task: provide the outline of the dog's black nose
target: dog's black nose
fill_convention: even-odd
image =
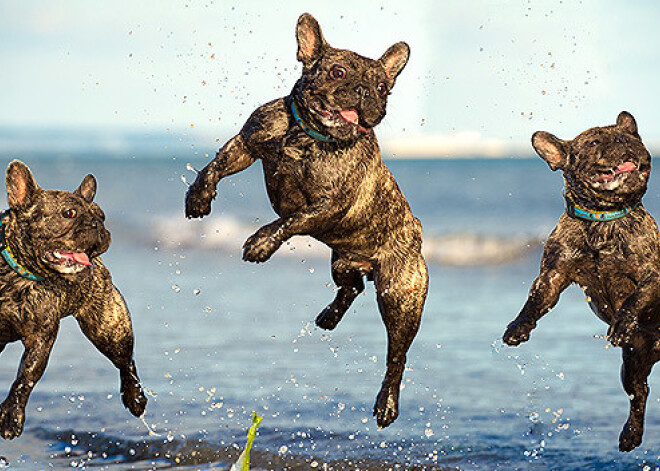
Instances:
[[[368,97],[370,93],[368,87],[361,85],[359,85],[354,88],[354,91],[358,93],[361,99],[362,98]]]

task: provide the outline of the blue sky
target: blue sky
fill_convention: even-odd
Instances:
[[[658,58],[660,3],[652,0],[629,2],[611,0],[423,1],[335,1],[331,2],[273,1],[86,1],[0,1],[0,87],[3,91],[0,121],[2,127],[127,130],[138,133],[186,133],[212,147],[236,132],[255,106],[288,93],[299,73],[294,32],[297,16],[307,10],[318,18],[329,44],[376,58],[392,43],[405,39],[411,46],[411,59],[391,95],[387,119],[376,130],[382,142],[401,145],[416,141],[455,150],[463,148],[490,149],[529,148],[529,135],[541,128],[568,139],[590,126],[614,123],[617,113],[625,108],[636,116],[643,139],[652,144],[660,144],[660,99],[656,90],[660,69]]]

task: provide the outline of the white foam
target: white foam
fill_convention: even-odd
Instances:
[[[457,266],[487,265],[509,263],[520,259],[541,245],[543,238],[536,236],[523,235],[517,236],[507,236],[484,235],[472,233],[455,233],[442,235],[424,234],[423,254],[429,263]],[[151,232],[154,243],[169,249],[188,248],[225,251],[231,253],[240,253],[245,240],[259,228],[259,224],[247,224],[229,216],[221,216],[195,221],[182,222],[177,218],[158,218],[153,223]],[[330,248],[308,236],[296,236],[289,240],[276,252],[275,257],[330,258]]]

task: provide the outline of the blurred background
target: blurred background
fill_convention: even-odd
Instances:
[[[656,2],[567,1],[427,2],[192,1],[188,2],[0,2],[0,90],[0,163],[6,166],[15,157],[29,164],[43,188],[74,190],[87,172],[99,179],[97,200],[107,215],[114,243],[103,258],[132,310],[136,339],[136,360],[150,401],[144,423],[128,415],[119,402],[117,372],[83,337],[72,318],[65,318],[48,369],[29,401],[25,432],[18,440],[0,442],[0,453],[13,469],[228,469],[243,445],[253,410],[265,417],[252,452],[257,469],[411,469],[512,470],[660,469],[660,382],[652,375],[644,444],[629,455],[617,452],[618,434],[627,417],[628,400],[619,383],[620,352],[605,342],[606,327],[591,313],[579,288],[568,288],[557,308],[541,321],[530,342],[518,348],[503,347],[499,339],[507,323],[516,316],[537,273],[543,241],[563,211],[562,178],[532,153],[529,136],[541,128],[568,140],[590,126],[612,124],[621,110],[633,112],[652,155],[660,146],[659,99],[653,88],[660,70],[655,49],[660,39],[655,23],[660,7]],[[212,215],[198,222],[183,218],[184,183],[195,178],[188,165],[201,169],[258,105],[288,94],[299,74],[294,31],[297,17],[307,10],[319,20],[328,43],[377,59],[394,42],[406,40],[412,55],[390,98],[386,120],[376,129],[387,164],[423,225],[431,283],[421,330],[410,351],[401,399],[401,416],[390,428],[378,431],[370,412],[384,372],[385,334],[370,285],[334,332],[317,330],[312,320],[334,296],[327,249],[307,238],[296,237],[263,266],[240,262],[241,243],[258,227],[276,218],[267,201],[260,164],[222,182]],[[13,343],[0,355],[0,393],[5,394],[14,378],[23,347]],[[652,215],[660,215],[660,185],[653,173],[644,203]]]

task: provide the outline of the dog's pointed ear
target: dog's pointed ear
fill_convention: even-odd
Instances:
[[[383,66],[387,75],[389,89],[393,86],[396,79],[407,63],[410,55],[410,49],[407,43],[403,42],[398,42],[390,47],[381,57],[379,61]]]
[[[568,142],[564,141],[549,133],[544,131],[537,131],[532,137],[532,145],[540,157],[543,158],[553,171],[559,169],[564,170],[567,164],[569,152],[570,151]]]
[[[639,138],[637,124],[634,117],[630,113],[626,111],[622,111],[617,118],[616,125],[620,128],[629,133]]]
[[[323,48],[326,44],[319,24],[315,18],[309,13],[304,13],[298,19],[296,31],[297,45],[298,43],[297,59],[307,68],[316,62],[321,56]]]
[[[95,178],[92,174],[88,174],[83,180],[80,185],[75,191],[74,193],[82,197],[86,201],[91,203],[95,196],[97,188],[97,182]]]
[[[13,160],[9,165],[6,172],[6,178],[7,198],[10,209],[20,210],[29,208],[34,202],[34,197],[38,191],[42,191],[40,187],[36,182],[29,168],[23,163],[17,160]]]

